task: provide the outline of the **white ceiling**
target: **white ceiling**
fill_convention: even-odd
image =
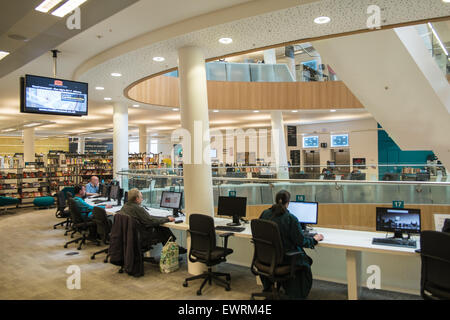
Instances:
[[[112,127],[112,105],[102,100],[106,96],[112,97],[114,102],[134,104],[123,96],[123,89],[131,83],[149,75],[177,65],[177,48],[187,44],[199,45],[203,48],[207,58],[293,40],[363,29],[367,18],[366,9],[372,0],[339,0],[306,1],[281,0],[276,2],[272,0],[245,1],[239,0],[168,0],[164,1],[142,0],[83,32],[58,46],[60,53],[58,72],[60,78],[72,79],[74,74],[79,74],[77,80],[90,82],[89,116],[81,118],[73,117],[44,116],[19,114],[19,77],[25,74],[37,74],[52,77],[52,61],[50,53],[42,56],[0,79],[0,128],[24,121],[46,119],[57,123],[36,129],[38,134],[73,135]],[[397,23],[450,15],[450,6],[435,0],[378,0],[378,4],[385,9],[383,16],[387,25]],[[166,108],[151,106],[142,106],[142,108],[129,108],[129,122],[132,127],[141,124],[148,124],[148,132],[166,132],[179,126],[179,113]],[[245,125],[269,126],[269,114],[235,113],[210,113],[211,127],[225,127]],[[286,123],[300,123],[304,121],[335,121],[371,117],[364,111],[344,111],[336,113],[285,113]],[[253,4],[257,9],[262,11],[266,5],[272,12],[242,18],[238,13],[242,5],[247,11]],[[332,23],[322,26],[315,25],[311,20],[318,15],[328,15],[332,17]],[[222,36],[231,36],[234,40],[233,44],[225,47],[216,41]],[[166,57],[164,64],[156,64],[150,59],[156,55]],[[168,30],[177,35],[160,41],[157,35],[167,34]],[[110,72],[121,72],[124,76],[117,79],[110,76]],[[103,92],[92,90],[100,85],[106,88]],[[238,21],[232,21],[234,16],[228,16],[235,11]],[[212,24],[211,20],[217,23],[228,21],[219,25]],[[128,42],[135,37],[140,41]],[[204,21],[212,25],[205,27]]]

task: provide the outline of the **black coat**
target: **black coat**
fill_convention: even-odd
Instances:
[[[110,262],[115,265],[122,266],[128,274],[138,277],[144,275],[143,255],[141,249],[137,227],[137,223],[134,219],[127,215],[118,213],[114,216],[114,222],[111,233],[109,250],[108,252],[110,256]]]

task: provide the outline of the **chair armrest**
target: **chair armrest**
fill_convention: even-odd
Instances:
[[[219,234],[219,238],[220,237],[224,238],[224,248],[227,249],[228,245],[228,238],[233,235],[235,234],[233,232],[229,232],[227,233]]]
[[[207,236],[210,234],[201,232],[197,231],[194,231],[189,229],[186,231],[192,234],[196,234],[202,236]]]
[[[299,251],[292,251],[285,253],[285,255],[290,258],[290,273],[291,277],[294,277],[295,269],[296,269],[295,267],[297,259],[301,254],[301,252]]]
[[[299,251],[291,251],[284,254],[289,257],[293,257],[301,254],[301,252]]]

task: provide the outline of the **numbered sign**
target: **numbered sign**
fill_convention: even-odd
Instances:
[[[397,201],[393,201],[393,208],[404,208],[404,201],[396,200]]]
[[[229,197],[236,197],[236,191],[229,191]]]
[[[296,201],[299,202],[305,202],[305,197],[306,199],[305,195],[296,195]]]

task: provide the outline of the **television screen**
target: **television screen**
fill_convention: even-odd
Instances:
[[[318,148],[319,146],[319,137],[317,136],[306,136],[308,137],[303,137],[303,148]]]
[[[79,82],[30,75],[26,75],[22,82],[21,112],[26,113],[36,113],[60,115],[81,116],[88,114],[88,84]]]
[[[348,147],[349,145],[349,138],[348,134],[341,134],[339,135],[331,135],[331,147]]]

